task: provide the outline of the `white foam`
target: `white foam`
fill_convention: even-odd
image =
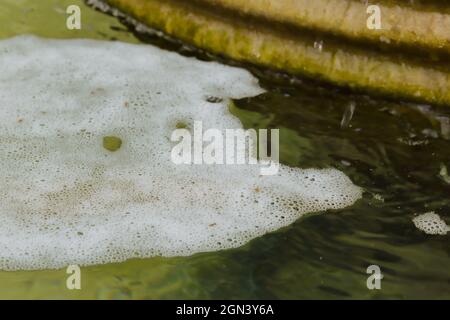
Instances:
[[[449,226],[446,225],[445,221],[441,219],[439,215],[433,212],[428,212],[418,216],[413,219],[413,222],[416,227],[421,230],[427,234],[434,235],[446,235],[449,230]]]
[[[210,62],[203,62],[161,50],[152,46],[82,40],[48,40],[22,36],[0,42],[0,268],[6,270],[56,268],[74,264],[85,265],[122,261],[131,257],[180,256],[241,246],[252,239],[292,223],[305,213],[347,207],[361,197],[361,191],[342,173],[334,169],[318,170],[301,170],[281,166],[278,176],[259,176],[259,166],[198,166],[174,165],[170,160],[170,151],[174,144],[168,140],[178,121],[191,123],[195,120],[203,121],[204,128],[241,128],[241,123],[227,109],[228,98],[239,98],[261,94],[262,90],[253,76],[244,70]],[[103,136],[119,136],[124,143],[118,151],[110,152],[102,147]],[[223,102],[210,103],[205,100],[208,95],[224,98]]]

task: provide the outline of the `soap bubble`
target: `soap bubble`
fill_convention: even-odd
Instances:
[[[300,169],[281,166],[276,176],[261,176],[256,165],[175,165],[170,159],[172,144],[170,137],[178,123],[185,123],[188,129],[195,120],[202,121],[204,129],[242,128],[242,123],[228,111],[229,99],[254,96],[262,93],[257,80],[248,71],[211,62],[203,62],[150,46],[87,40],[46,40],[27,36],[0,41],[0,162],[0,270],[60,268],[71,264],[84,265],[117,262],[136,257],[179,256],[238,247],[255,238],[290,224],[306,213],[348,207],[361,197],[361,189],[353,184],[347,176],[334,169]],[[121,145],[112,152],[104,148],[104,137],[117,137]],[[204,97],[221,97],[211,103]]]
[[[446,235],[449,230],[449,228],[446,224],[444,220],[441,219],[439,215],[433,212],[428,212],[418,216],[413,219],[413,222],[416,227],[421,230],[427,234],[434,235]]]

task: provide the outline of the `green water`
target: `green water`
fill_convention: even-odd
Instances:
[[[328,299],[351,298],[443,298],[450,299],[450,255],[449,236],[427,236],[416,229],[411,221],[414,214],[434,210],[450,225],[450,186],[439,174],[443,164],[450,169],[450,109],[408,104],[396,101],[386,101],[348,93],[304,80],[292,79],[248,66],[269,92],[259,97],[237,101],[233,111],[247,127],[280,127],[281,160],[289,165],[303,167],[336,167],[345,172],[356,184],[366,189],[365,197],[354,206],[338,212],[310,215],[279,231],[254,240],[244,247],[221,252],[200,254],[185,258],[155,258],[82,268],[82,290],[67,290],[65,270],[42,271],[0,272],[0,298],[151,298],[281,299],[318,298]],[[79,0],[0,0],[0,39],[27,33],[56,38],[90,38],[131,42],[145,41],[186,54],[208,59],[205,55],[193,53],[177,44],[170,44],[160,39],[135,35],[114,18],[90,9]],[[65,28],[65,9],[70,3],[82,6],[82,31],[70,31]],[[366,286],[366,268],[372,264],[379,265],[384,275],[381,290],[368,290]],[[355,106],[354,116],[341,125],[344,114],[350,115],[350,104]]]

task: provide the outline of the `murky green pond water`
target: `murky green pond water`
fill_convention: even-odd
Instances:
[[[281,127],[281,160],[289,165],[303,167],[335,167],[345,172],[356,184],[366,189],[365,197],[354,206],[337,212],[306,216],[287,228],[254,240],[244,247],[221,252],[201,254],[186,258],[158,258],[128,261],[123,263],[82,268],[82,290],[66,290],[66,271],[0,272],[0,298],[187,298],[245,299],[354,298],[450,298],[450,255],[449,236],[427,236],[416,229],[411,221],[415,214],[435,210],[450,224],[450,185],[438,174],[443,166],[450,167],[450,109],[369,98],[318,85],[305,80],[293,79],[251,68],[268,92],[260,97],[237,101],[234,111],[248,127]],[[116,19],[90,9],[78,0],[0,0],[0,39],[27,33],[56,38],[90,38],[131,42],[141,41]],[[70,3],[82,6],[82,31],[70,31],[65,28],[65,9]],[[379,265],[384,275],[381,290],[368,290],[366,268],[373,264]],[[179,46],[156,38],[146,37],[145,41],[189,55],[197,55]],[[353,117],[349,117],[351,105],[355,107]]]

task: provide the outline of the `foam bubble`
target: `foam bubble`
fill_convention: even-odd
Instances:
[[[446,235],[449,230],[449,226],[446,225],[445,221],[441,219],[439,215],[433,212],[428,212],[418,216],[413,219],[413,222],[416,227],[421,230],[427,234],[434,235]]]
[[[57,268],[72,264],[87,265],[122,261],[133,257],[180,256],[241,246],[252,239],[290,224],[306,213],[347,207],[361,197],[361,191],[342,173],[334,169],[316,170],[302,170],[281,166],[277,176],[260,176],[258,166],[246,165],[235,166],[175,165],[170,160],[171,147],[170,136],[177,124],[202,120],[204,128],[242,128],[240,121],[230,114],[227,107],[230,98],[241,98],[262,93],[256,79],[245,70],[185,57],[150,46],[83,40],[47,40],[24,36],[0,41],[0,162],[0,268],[6,270]],[[117,137],[122,143],[112,152],[103,147],[104,137]],[[208,103],[210,96],[220,98]]]

